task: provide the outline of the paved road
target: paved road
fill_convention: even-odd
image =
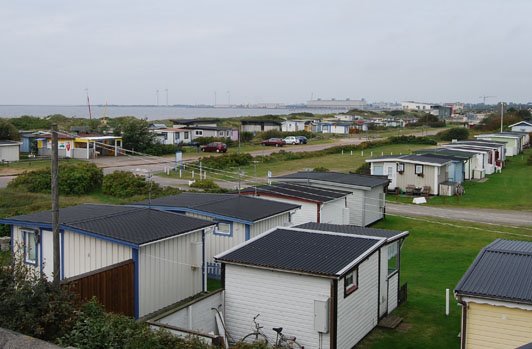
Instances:
[[[422,216],[442,218],[451,220],[473,222],[494,224],[519,227],[532,226],[532,212],[528,211],[514,211],[490,209],[464,208],[449,208],[404,204],[399,204],[386,202],[386,212],[388,213],[409,216]]]

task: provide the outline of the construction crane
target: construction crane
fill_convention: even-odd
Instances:
[[[490,98],[494,98],[497,96],[480,96],[479,98],[483,99],[483,103],[485,106],[486,99]]]

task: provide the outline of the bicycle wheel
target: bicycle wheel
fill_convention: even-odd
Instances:
[[[266,336],[261,333],[250,333],[241,339],[240,342],[247,343],[263,343],[267,345],[268,344],[268,340]]]
[[[294,340],[290,340],[289,342],[288,340],[288,348],[295,349],[300,349],[304,347],[298,343],[298,342]]]

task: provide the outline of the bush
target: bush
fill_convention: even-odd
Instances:
[[[145,151],[147,154],[157,156],[172,154],[174,154],[178,151],[181,151],[181,147],[179,145],[173,144],[167,144],[155,143],[153,144],[148,146]]]
[[[230,146],[234,146],[235,142],[229,138],[206,137],[205,137],[199,137],[194,139],[194,142],[198,143],[200,145],[205,145],[214,142],[220,142],[225,143],[228,147]]]
[[[202,342],[196,338],[191,338],[187,339],[175,336],[164,330],[151,330],[148,324],[143,322],[138,322],[131,318],[121,315],[106,313],[101,306],[94,300],[85,304],[82,308],[78,318],[73,327],[72,331],[59,339],[59,344],[63,346],[70,346],[82,349],[116,348],[161,349],[177,348],[188,349],[197,349],[210,348],[210,346]]]
[[[151,183],[146,181],[145,177],[133,174],[133,173],[125,171],[116,171],[112,173],[104,176],[102,187],[102,193],[115,197],[124,198],[137,195],[143,195],[149,193],[151,184],[151,190],[156,192],[160,190],[160,186],[156,183]]]
[[[240,139],[242,143],[248,143],[252,141],[254,137],[253,133],[251,132],[245,131],[240,133]]]
[[[369,163],[364,163],[353,172],[354,173],[356,174],[369,175],[371,174],[371,164]]]
[[[202,180],[198,180],[189,186],[191,187],[199,189],[200,189],[211,192],[220,191],[221,187],[212,180],[210,179],[204,179]]]
[[[444,141],[452,141],[453,139],[460,140],[465,140],[469,138],[469,130],[465,128],[453,128],[440,132],[436,135],[437,138]]]
[[[388,144],[419,144],[432,145],[436,145],[437,143],[436,141],[428,137],[405,136],[397,136],[395,137],[390,137],[388,140]]]
[[[250,154],[246,153],[236,153],[220,156],[213,156],[202,158],[202,162],[206,168],[223,169],[241,166],[246,166],[251,164],[253,158]]]
[[[68,292],[59,286],[55,286],[45,278],[40,277],[38,273],[23,263],[23,256],[17,256],[14,263],[0,267],[0,289],[2,290],[0,300],[0,327],[5,328],[48,341],[52,341],[68,332],[74,323],[77,309],[74,302],[74,297]]]
[[[90,163],[64,163],[59,165],[59,193],[66,195],[84,195],[100,189],[102,184],[103,174],[102,170],[95,165]],[[48,167],[44,169],[23,173],[9,183],[8,187],[13,188],[21,188],[30,192],[42,192],[47,193],[51,191],[51,171]]]
[[[11,123],[8,120],[0,118],[0,140],[13,140],[17,141],[20,139],[20,135],[16,127]]]

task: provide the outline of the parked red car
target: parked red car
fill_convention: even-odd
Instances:
[[[210,143],[201,147],[201,151],[204,152],[210,152],[225,153],[227,150],[227,146],[225,143],[217,142],[212,142],[214,143]]]
[[[266,146],[272,146],[281,147],[285,145],[286,144],[284,140],[280,138],[270,138],[270,139],[262,141],[261,144],[261,145]]]

